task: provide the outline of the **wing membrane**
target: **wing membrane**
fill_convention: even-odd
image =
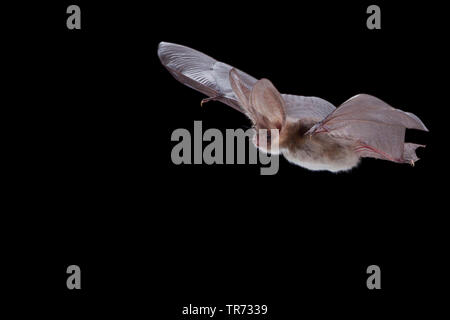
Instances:
[[[229,76],[230,71],[234,68],[242,83],[250,90],[256,83],[257,79],[236,68],[224,63],[220,62],[205,54],[185,46],[164,42],[160,42],[158,49],[158,55],[161,62],[174,77],[180,82],[208,96],[224,103],[240,111],[245,113],[231,86]],[[286,107],[286,114],[295,119],[307,119],[316,122],[320,121],[336,108],[333,105],[323,99],[315,97],[309,97],[286,94],[282,94]]]

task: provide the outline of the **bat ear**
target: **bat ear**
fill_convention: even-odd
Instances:
[[[238,72],[235,68],[232,68],[229,73],[230,85],[240,104],[244,109],[248,116],[254,121],[253,114],[254,113],[251,108],[249,100],[250,100],[250,96],[251,88],[247,87],[245,83],[242,80]]]
[[[281,130],[285,122],[285,103],[279,92],[269,80],[265,79],[258,80],[252,88],[249,88],[241,78],[238,71],[233,68],[229,72],[230,85],[240,104],[245,110],[248,115],[258,129],[277,129]]]
[[[270,129],[277,129],[281,130],[284,125],[286,120],[285,109],[285,103],[279,92],[269,80],[265,79],[261,79],[256,82],[251,91],[250,96],[250,103],[251,109],[255,111],[256,126],[259,128]]]

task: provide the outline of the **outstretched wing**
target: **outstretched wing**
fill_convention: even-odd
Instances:
[[[295,119],[314,122],[318,122],[322,120],[326,117],[332,112],[336,109],[334,105],[327,101],[321,98],[315,97],[301,96],[286,94],[281,94],[285,102],[286,113],[289,118]]]
[[[164,42],[160,42],[158,49],[158,55],[161,62],[176,79],[187,86],[228,105],[239,111],[244,112],[237,99],[231,87],[229,76],[232,66],[218,61],[196,50],[181,45]],[[235,68],[241,79],[249,89],[257,82],[257,79]]]
[[[164,42],[160,42],[158,49],[158,55],[161,62],[167,69],[177,80],[191,88],[201,92],[209,97],[222,102],[234,108],[239,111],[246,113],[239,101],[231,86],[229,76],[232,66],[218,61],[211,57],[198,51],[185,46]],[[285,104],[287,116],[296,119],[309,119],[315,122],[320,121],[336,108],[332,104],[320,98],[299,96],[286,94],[282,94]],[[234,67],[243,87],[244,85],[249,92],[258,80]]]
[[[396,109],[379,99],[373,96],[365,94],[360,94],[351,98],[345,102],[323,120],[312,127],[306,134],[312,134],[325,133],[331,136],[355,141],[355,150],[363,157],[370,157],[383,159],[398,162],[413,162],[418,160],[414,150],[422,145],[420,145],[404,142],[406,128],[428,131],[428,130],[419,118],[413,114]]]

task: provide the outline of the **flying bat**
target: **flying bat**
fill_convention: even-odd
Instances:
[[[367,94],[359,94],[352,97],[337,107],[322,98],[285,94],[281,94],[268,79],[257,79],[230,65],[220,62],[205,54],[185,46],[165,42],[161,42],[158,47],[158,55],[163,66],[180,82],[208,96],[200,104],[213,100],[219,101],[243,113],[252,121],[255,132],[253,143],[262,151],[274,153],[276,149],[290,162],[311,170],[326,170],[334,172],[350,170],[358,164],[361,158],[368,157],[386,160],[399,163],[409,163],[413,165],[419,159],[416,154],[416,149],[425,145],[404,142],[406,128],[429,131],[416,115],[392,107],[378,98]],[[274,131],[279,134],[269,134]]]

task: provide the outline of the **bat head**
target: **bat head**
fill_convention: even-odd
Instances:
[[[286,121],[285,108],[285,103],[281,95],[271,82],[267,79],[258,80],[251,89],[244,83],[236,69],[232,69],[229,76],[231,86],[240,104],[247,115],[252,121],[256,130],[256,133],[253,139],[253,143],[260,149],[265,152],[269,152],[275,154],[279,153],[279,137],[282,131]]]

